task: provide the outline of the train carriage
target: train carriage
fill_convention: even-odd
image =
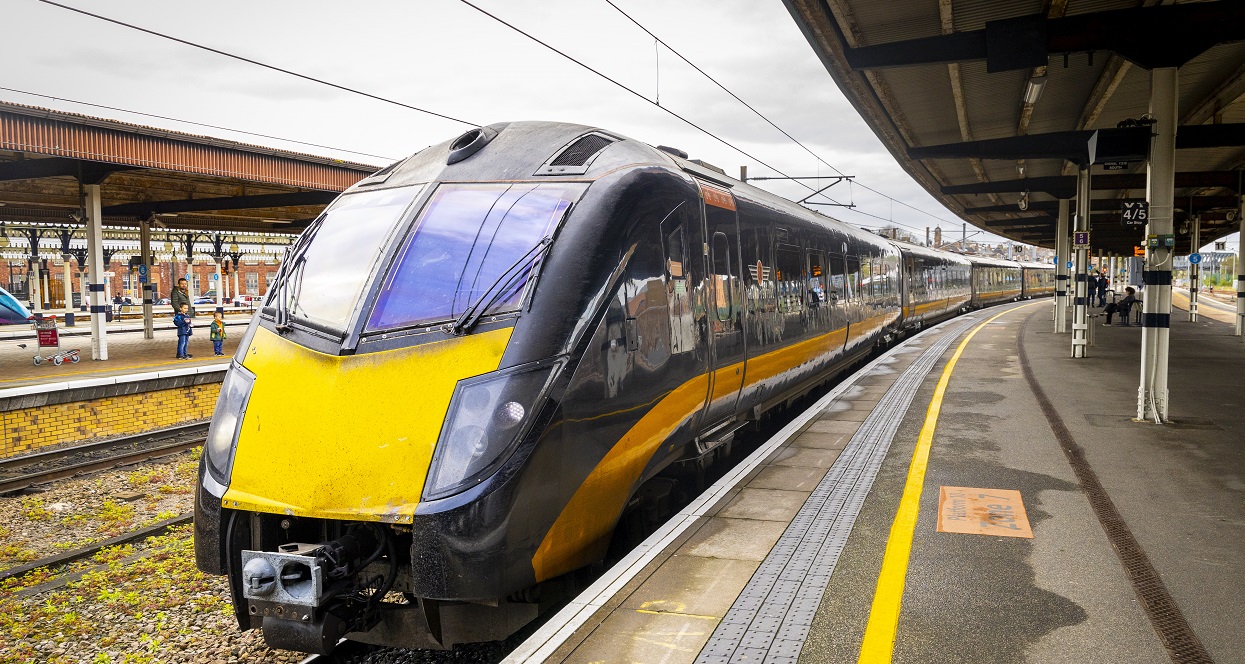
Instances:
[[[1023,282],[1023,297],[1027,299],[1038,297],[1053,296],[1055,289],[1055,271],[1053,265],[1043,263],[1021,262]]]
[[[964,311],[970,304],[972,293],[972,263],[962,255],[904,243],[896,243],[902,255],[904,280],[901,326],[905,328],[918,328]]]
[[[19,300],[4,289],[0,288],[0,326],[5,325],[29,325],[34,318],[30,312]]]
[[[977,308],[1018,299],[1023,295],[1021,265],[1012,261],[976,256],[967,257],[972,265],[972,307]]]

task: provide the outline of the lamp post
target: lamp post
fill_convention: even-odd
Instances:
[[[214,267],[213,284],[215,292],[215,312],[224,314],[223,304],[222,263],[224,255],[223,248],[224,237],[217,233],[210,238],[212,249],[211,255],[214,261]]]

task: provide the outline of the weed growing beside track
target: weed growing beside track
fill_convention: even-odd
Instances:
[[[103,550],[94,559],[76,564],[75,568],[88,570],[81,578],[46,594],[22,596],[18,593],[55,575],[51,570],[41,570],[0,583],[0,664],[36,661],[114,663],[184,662],[299,661],[300,655],[266,649],[258,632],[239,632],[233,617],[224,579],[203,574],[195,568],[191,525],[185,525],[136,545],[126,545]]]

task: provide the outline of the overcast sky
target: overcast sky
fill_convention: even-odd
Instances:
[[[735,175],[745,163],[752,177],[775,172],[456,0],[293,1],[177,3],[148,0],[59,0],[76,7],[477,124],[517,120],[556,120],[599,126],[648,143],[676,146]],[[5,38],[0,47],[0,86],[368,153],[379,157],[333,151],[0,90],[1,99],[381,165],[462,133],[468,126],[258,67],[31,0],[3,0]],[[901,168],[838,90],[780,0],[689,0],[685,1],[613,0],[627,13],[798,139],[837,170],[920,211],[856,187],[839,184],[828,193],[880,219],[842,208],[822,208],[826,213],[852,224],[877,228],[893,222],[923,235],[926,226],[958,231],[961,222],[916,184]],[[660,93],[660,103],[788,175],[836,174],[666,50],[603,0],[545,0],[534,2],[479,0],[480,6],[653,100]],[[758,183],[786,197],[800,199],[809,192],[793,183]]]

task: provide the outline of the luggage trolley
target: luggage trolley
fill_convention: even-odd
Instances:
[[[56,325],[55,315],[34,322],[37,339],[37,353],[33,358],[34,365],[40,365],[43,361],[48,360],[55,366],[59,366],[67,360],[77,364],[80,360],[79,349],[61,351],[59,340],[59,331]],[[51,354],[43,355],[44,348],[55,349]]]

